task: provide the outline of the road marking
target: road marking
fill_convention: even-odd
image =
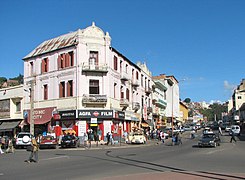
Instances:
[[[5,174],[1,173],[0,172],[0,176],[3,176]]]
[[[224,149],[216,149],[218,150],[214,150],[206,153],[207,154],[212,154],[226,150]]]
[[[58,156],[60,157],[55,157],[44,159],[39,160],[41,161],[45,161],[59,159],[64,158],[68,158],[69,160],[69,156]]]

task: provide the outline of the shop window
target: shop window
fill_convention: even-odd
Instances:
[[[90,80],[89,83],[89,94],[99,94],[99,80]]]

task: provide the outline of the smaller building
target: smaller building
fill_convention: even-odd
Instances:
[[[23,100],[23,96],[24,92],[23,85],[20,85],[16,86],[8,87],[0,89],[0,136],[7,136],[14,137],[21,129],[24,125],[23,122],[23,112],[22,108],[24,103]]]

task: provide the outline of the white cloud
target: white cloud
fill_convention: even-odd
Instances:
[[[236,87],[236,85],[231,84],[227,81],[225,79],[224,84],[224,89],[228,91],[233,92]]]

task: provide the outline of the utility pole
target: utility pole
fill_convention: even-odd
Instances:
[[[34,137],[34,121],[33,117],[34,105],[34,82],[35,84],[34,80],[31,80],[31,84],[30,95],[30,132]]]

